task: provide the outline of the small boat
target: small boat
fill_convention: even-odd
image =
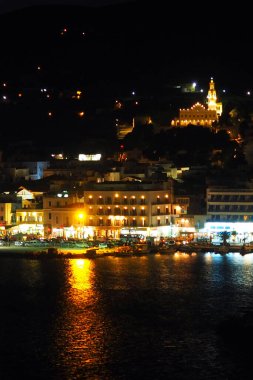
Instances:
[[[176,252],[177,251],[177,247],[175,246],[169,246],[165,247],[162,247],[158,248],[158,253],[163,254],[172,254]]]
[[[97,249],[93,247],[89,248],[88,248],[84,254],[84,257],[91,258],[93,258],[97,256]]]
[[[150,248],[149,244],[145,243],[138,243],[134,245],[133,245],[131,249],[132,253],[135,254],[147,254],[151,253],[151,246]]]
[[[114,251],[114,256],[119,257],[127,257],[132,256],[132,248],[128,245],[124,246],[121,246],[117,247]]]
[[[248,253],[253,253],[253,248],[252,246],[248,246],[244,244],[241,246],[240,253],[241,255],[250,254]]]

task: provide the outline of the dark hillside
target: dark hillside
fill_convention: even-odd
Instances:
[[[252,59],[249,55],[252,34],[247,23],[231,24],[231,15],[205,11],[201,17],[197,17],[198,5],[187,4],[182,7],[178,4],[172,7],[165,1],[157,0],[155,5],[142,1],[135,1],[98,8],[56,5],[28,7],[21,10],[0,15],[1,50],[0,71],[0,139],[2,146],[12,140],[30,139],[36,143],[61,146],[66,144],[81,145],[97,136],[110,139],[115,135],[113,113],[115,99],[128,98],[133,88],[143,101],[140,105],[144,112],[152,112],[152,116],[165,112],[164,121],[169,120],[170,113],[166,109],[176,110],[181,104],[184,108],[187,104],[165,92],[175,84],[197,80],[206,88],[210,77],[214,77],[220,88],[230,86],[239,91],[253,87],[252,69]],[[82,91],[82,97],[76,101],[76,90]],[[80,118],[80,111],[85,116]]]

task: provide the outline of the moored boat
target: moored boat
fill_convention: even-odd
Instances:
[[[244,244],[241,246],[240,253],[242,255],[253,253],[253,246],[251,245],[247,245]]]

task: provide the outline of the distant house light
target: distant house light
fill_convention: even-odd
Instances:
[[[51,154],[51,157],[57,159],[63,159],[64,157],[62,153],[58,153],[60,154]]]
[[[57,197],[62,198],[62,197],[67,198],[69,197],[68,192],[64,190],[62,193],[58,193],[57,196]]]
[[[100,161],[102,156],[101,154],[79,154],[78,156],[78,160],[81,161]]]

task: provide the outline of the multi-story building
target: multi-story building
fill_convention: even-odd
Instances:
[[[19,207],[16,207],[12,214],[13,226],[11,229],[11,234],[16,235],[21,234],[25,235],[44,236],[44,224],[43,226],[44,214],[43,205],[42,201],[43,197],[43,191],[33,191],[21,186],[18,190],[16,194],[17,198],[19,201]]]
[[[175,218],[179,216],[179,212],[173,202],[173,192],[172,181],[159,183],[137,182],[120,182],[93,184],[86,185],[84,196],[84,204],[86,216],[86,226],[93,226],[95,236],[104,236],[117,238],[121,235],[148,236],[153,236],[168,235],[172,224]]]
[[[82,238],[87,237],[89,231],[88,227],[85,228],[84,208],[83,197],[78,196],[76,192],[63,191],[58,193],[54,192],[48,193],[43,197],[44,223],[44,232],[45,236],[49,236],[67,238]]]
[[[253,222],[253,189],[238,189],[220,188],[207,188],[207,221],[226,222]]]
[[[245,240],[249,241],[253,241],[253,188],[249,186],[245,186],[244,188],[218,187],[211,187],[207,188],[207,222],[204,229],[205,231],[214,237],[218,235],[221,231],[226,231],[233,235],[233,239],[239,241]]]

